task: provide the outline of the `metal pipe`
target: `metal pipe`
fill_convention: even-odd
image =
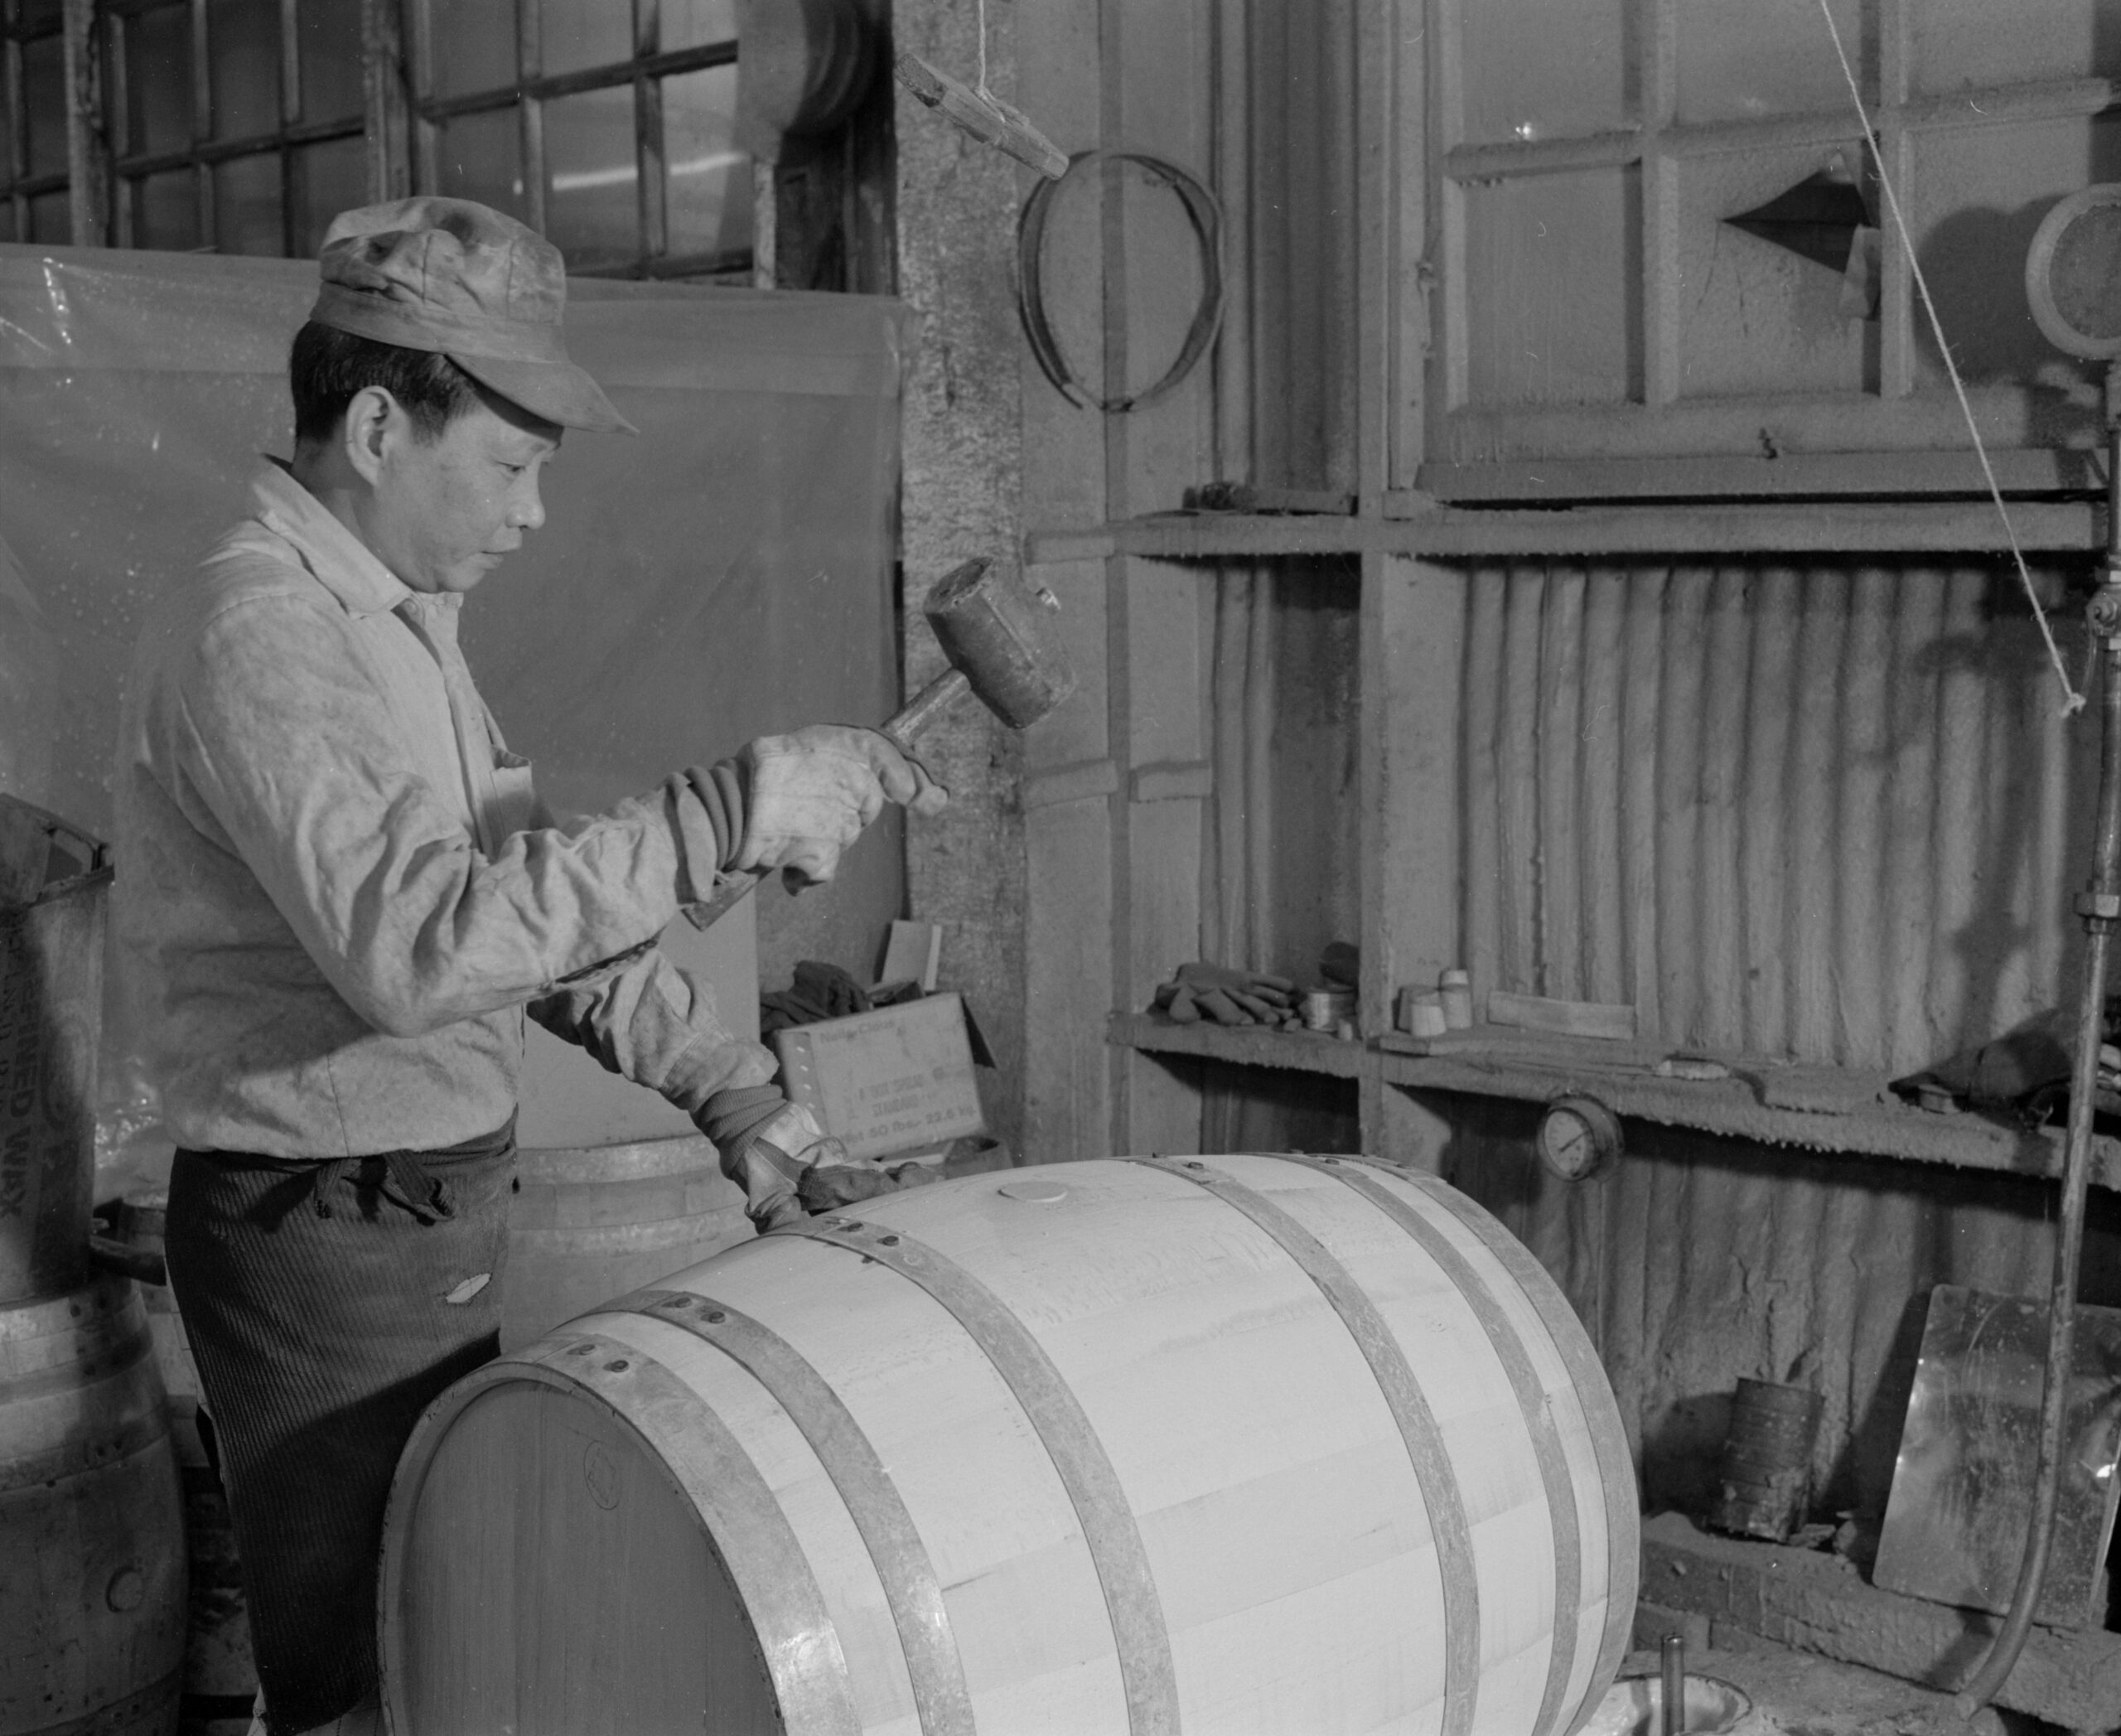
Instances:
[[[1660,1719],[1661,1736],[1684,1736],[1686,1723],[1684,1638],[1677,1633],[1664,1635],[1660,1644]]]
[[[2089,936],[2078,1015],[2065,1166],[2051,1289],[2048,1351],[2044,1376],[2038,1465],[2029,1528],[2009,1613],[1979,1669],[1957,1697],[1957,1711],[1965,1719],[1988,1703],[2008,1676],[2020,1655],[2043,1588],[2058,1493],[2064,1414],[2072,1364],[2075,1318],[2092,1145],[2092,1130],[2110,942],[2121,913],[2121,417],[2116,414],[2121,374],[2109,367],[2107,381],[2109,443],[2109,563],[2106,578],[2087,611],[2090,629],[2100,643],[2102,753],[2092,880],[2076,903]]]

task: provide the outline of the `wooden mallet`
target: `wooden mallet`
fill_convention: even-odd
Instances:
[[[909,754],[917,737],[970,694],[1009,727],[1022,731],[1042,718],[1073,692],[1076,680],[1055,624],[1060,605],[1049,590],[1029,587],[1017,570],[998,568],[986,558],[963,562],[930,588],[922,609],[949,665],[882,727],[881,733]],[[712,899],[684,908],[697,928],[706,929],[764,877],[754,873],[723,883]]]

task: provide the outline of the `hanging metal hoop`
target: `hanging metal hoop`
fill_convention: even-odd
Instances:
[[[1027,341],[1046,379],[1072,404],[1109,413],[1125,413],[1144,406],[1172,390],[1191,372],[1211,346],[1219,329],[1224,302],[1220,205],[1214,193],[1192,174],[1162,159],[1140,153],[1094,149],[1074,155],[1062,177],[1041,181],[1022,207],[1018,236],[1018,310]],[[1105,162],[1132,164],[1172,188],[1187,213],[1198,249],[1202,278],[1201,296],[1177,356],[1163,375],[1140,392],[1108,399],[1089,392],[1069,366],[1046,314],[1043,290],[1043,261],[1046,235],[1053,204],[1061,186],[1083,166]]]

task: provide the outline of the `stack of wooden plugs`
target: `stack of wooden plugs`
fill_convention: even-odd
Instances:
[[[1474,1021],[1470,974],[1464,968],[1452,968],[1442,972],[1436,989],[1423,989],[1410,984],[1400,988],[1394,1021],[1400,1030],[1417,1037],[1433,1037],[1471,1028]]]

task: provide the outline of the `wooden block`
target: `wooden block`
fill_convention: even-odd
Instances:
[[[875,1157],[925,1147],[984,1131],[962,1003],[955,994],[934,995],[861,1014],[783,1030],[773,1039],[783,1066],[783,1088],[791,1100],[809,1108],[824,1129],[845,1142],[853,1157]]]
[[[937,985],[942,931],[939,924],[901,920],[891,922],[882,966],[875,980],[877,984],[916,982],[924,994],[933,994]]]
[[[1644,1522],[1640,1607],[1705,1615],[1720,1645],[1727,1646],[1727,1628],[1740,1628],[1776,1643],[1940,1688],[1962,1678],[1971,1658],[1984,1652],[2000,1625],[1999,1618],[1901,1596],[1868,1584],[1853,1566],[1837,1556],[1770,1544],[1713,1536],[1698,1530],[1681,1514],[1666,1513]],[[2070,1634],[2034,1626],[2017,1665],[1998,1692],[1995,1704],[2075,1730],[2109,1730],[2121,1718],[2121,1636],[2093,1629]]]
[[[1492,991],[1487,998],[1487,1020],[1489,1023],[1603,1040],[1633,1041],[1636,1028],[1635,1008],[1629,1004],[1571,1001]]]

